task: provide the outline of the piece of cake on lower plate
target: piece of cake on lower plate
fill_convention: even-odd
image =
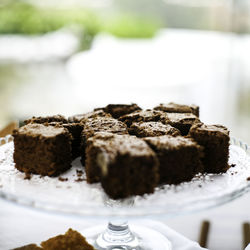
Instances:
[[[159,110],[170,113],[192,113],[198,117],[199,117],[199,106],[195,105],[184,105],[171,102],[166,104],[161,104],[155,107],[154,110]]]
[[[130,127],[128,130],[129,130],[129,134],[134,135],[138,137],[149,137],[165,135],[170,135],[174,136],[181,135],[180,131],[170,125],[161,123],[162,122],[134,122]]]
[[[86,169],[87,181],[90,183],[100,181],[104,190],[111,198],[116,199],[125,198],[134,195],[142,195],[146,193],[153,193],[154,189],[158,182],[158,161],[155,154],[147,144],[143,140],[136,137],[128,135],[120,135],[108,133],[97,133],[96,135],[88,140],[86,154]]]
[[[143,110],[141,111],[137,111],[130,114],[125,115],[120,117],[119,120],[125,123],[129,127],[135,122],[147,122],[154,121],[156,122],[161,121],[165,121],[167,118],[164,112],[155,110]]]
[[[27,245],[20,247],[12,249],[13,250],[41,250],[43,249],[35,244],[30,244],[28,245]]]
[[[230,142],[229,134],[229,130],[225,126],[219,125],[208,125],[200,123],[193,126],[192,127],[189,134],[198,144],[204,146],[204,156],[202,159],[205,169],[204,171],[208,173],[221,173],[226,172],[229,167],[228,163],[229,153],[229,140]]]
[[[178,129],[178,130],[182,133],[180,134],[184,136],[188,134],[190,129],[193,124],[200,122],[199,118],[193,114],[191,113],[165,113],[168,119],[165,120],[165,123],[170,125]]]
[[[191,139],[180,136],[175,137],[167,135],[156,137],[148,137],[144,138],[144,139],[157,155],[159,162],[159,173],[160,179],[159,184],[178,184],[182,182],[189,181],[198,173],[203,171],[203,166],[200,159],[202,155],[202,148],[195,142]]]
[[[70,228],[64,235],[59,235],[49,239],[46,241],[44,241],[41,243],[42,249],[51,250],[94,250],[94,247],[89,244],[86,240],[84,236],[83,236],[78,232]]]
[[[15,167],[19,170],[28,174],[39,174],[43,176],[56,176],[63,172],[67,170],[71,167],[71,142],[72,138],[68,130],[61,126],[48,126],[41,124],[32,123],[24,126],[13,132],[14,142],[14,157]]]

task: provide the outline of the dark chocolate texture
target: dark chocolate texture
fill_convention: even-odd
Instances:
[[[107,194],[112,198],[115,199],[125,198],[134,195],[142,195],[146,193],[153,193],[154,189],[158,182],[158,161],[155,154],[143,140],[134,136],[126,135],[121,135],[106,133],[97,133],[96,135],[88,140],[88,144],[86,152],[86,167],[87,181],[90,183],[101,181],[102,186]]]
[[[184,105],[178,104],[171,102],[166,104],[161,104],[155,107],[154,110],[159,110],[170,113],[192,113],[198,117],[199,117],[199,106],[195,105]]]
[[[198,118],[198,117],[191,113],[164,113],[167,115],[168,119],[169,120],[165,120],[165,123],[169,124],[174,127],[181,131],[181,135],[183,135],[184,136],[188,134],[190,129],[192,125],[200,121]]]
[[[156,121],[154,122],[160,121],[164,121],[167,119],[165,114],[161,111],[151,110],[144,110],[140,111],[137,111],[130,114],[125,115],[119,118],[119,120],[127,124],[128,128],[129,127],[131,126],[133,122],[145,122]]]
[[[130,126],[129,131],[129,133],[138,137],[149,137],[165,135],[169,135],[176,136],[181,135],[180,131],[170,125],[161,123],[162,122],[135,122]]]
[[[82,159],[81,160],[84,165],[85,157],[85,151],[87,139],[91,137],[97,132],[108,132],[116,134],[128,134],[127,126],[123,123],[111,117],[94,117],[96,118],[91,118],[87,119],[84,123],[84,128],[81,135],[81,155]]]
[[[39,124],[55,122],[67,123],[68,122],[66,118],[64,116],[60,115],[56,115],[52,116],[38,117],[35,117],[35,116],[30,119],[24,121],[25,124],[34,123],[39,123]]]
[[[88,119],[90,118],[105,117],[111,117],[111,115],[105,112],[103,111],[105,110],[99,109],[97,110],[95,110],[91,112],[80,114],[75,115],[68,118],[68,121],[74,123],[78,123],[83,122]]]
[[[45,176],[56,176],[63,172],[67,170],[71,167],[71,136],[67,129],[59,126],[58,127],[52,126],[46,126],[42,124],[35,124],[30,123],[14,131],[13,135],[14,137],[14,157],[15,167],[19,170],[26,173],[31,174],[39,174]]]
[[[141,110],[141,109],[138,105],[133,103],[134,104],[110,104],[106,106],[103,110],[106,112],[111,114],[113,118],[118,118],[124,115],[129,114],[133,112]]]
[[[167,135],[162,136],[154,137],[149,137],[143,138],[153,150],[156,154],[159,161],[159,168],[160,184],[178,184],[182,182],[189,181],[198,173],[203,171],[203,166],[199,158],[202,156],[202,148],[195,142],[191,139],[180,136],[175,137]]]
[[[226,172],[229,167],[228,163],[229,151],[229,141],[230,141],[228,129],[224,126],[220,125],[207,125],[200,123],[193,126],[192,127],[189,134],[198,144],[204,146],[204,157],[201,159],[205,167],[204,171],[208,173],[221,173]]]

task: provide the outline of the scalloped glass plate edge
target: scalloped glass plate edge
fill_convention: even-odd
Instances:
[[[149,216],[156,216],[160,215],[171,216],[193,212],[198,211],[217,206],[224,204],[233,200],[241,196],[249,190],[250,190],[250,181],[246,181],[244,183],[232,192],[227,193],[206,199],[202,200],[195,200],[189,203],[185,203],[178,207],[173,210],[168,210],[167,207],[161,206],[145,206],[131,207],[126,206],[117,208],[104,207],[91,206],[87,205],[83,207],[76,206],[67,204],[51,203],[47,203],[43,201],[35,200],[28,198],[24,196],[18,196],[14,195],[10,192],[0,190],[0,198],[13,203],[19,205],[44,211],[54,212],[64,214],[69,214],[75,216],[93,216],[110,217],[108,216],[117,217],[124,216],[128,217]],[[249,152],[250,148],[247,144],[235,138],[231,138],[231,145],[237,146],[243,150],[246,154],[247,160],[249,163],[249,170],[250,168],[250,161]],[[12,141],[12,137],[9,135],[3,138],[0,138],[0,145],[2,145],[2,142],[8,143]]]

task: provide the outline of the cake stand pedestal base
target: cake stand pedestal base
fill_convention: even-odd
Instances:
[[[148,227],[144,226],[130,225],[129,228],[127,224],[119,228],[109,223],[108,227],[105,225],[100,225],[89,228],[81,232],[86,238],[89,243],[99,250],[158,250],[162,249],[167,250],[173,250],[170,242],[164,235],[157,231]]]

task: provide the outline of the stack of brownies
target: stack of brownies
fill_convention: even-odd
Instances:
[[[98,108],[91,112],[66,118],[60,115],[45,117],[34,117],[25,121],[26,125],[14,131],[14,162],[17,169],[28,174],[38,174],[44,176],[57,176],[71,167],[71,161],[80,156],[86,174],[88,184],[100,182],[105,192],[113,199],[125,198],[134,195],[141,195],[154,192],[155,187],[166,184],[177,184],[191,180],[197,173],[222,173],[228,170],[229,142],[229,131],[223,125],[206,125],[199,120],[199,107],[195,105],[181,105],[173,103],[159,105],[151,110],[142,110],[137,104],[110,104],[103,108]]]

